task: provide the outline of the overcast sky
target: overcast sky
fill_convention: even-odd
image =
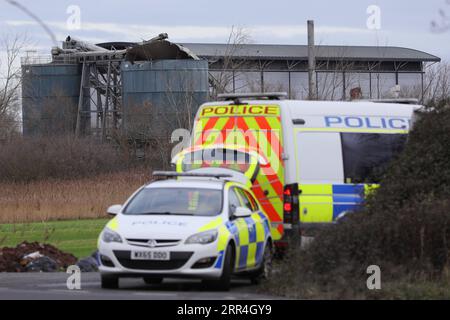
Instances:
[[[428,52],[446,60],[450,60],[450,31],[437,33],[431,30],[431,21],[440,19],[439,10],[444,9],[450,17],[450,0],[429,0],[425,1],[389,0],[376,1],[372,0],[324,0],[298,1],[281,0],[271,1],[261,0],[255,1],[233,0],[218,1],[210,0],[130,0],[126,1],[102,0],[57,1],[43,0],[17,0],[46,22],[60,42],[69,34],[94,42],[115,41],[138,41],[150,38],[162,32],[168,32],[170,40],[181,42],[225,42],[232,26],[239,26],[247,29],[254,43],[299,44],[306,44],[306,19],[314,19],[316,26],[316,43],[334,45],[384,45],[408,47]],[[0,0],[0,35],[22,33],[26,33],[33,44],[42,53],[48,53],[52,43],[49,36],[27,15],[4,0]],[[81,11],[81,30],[67,30],[68,8],[71,4],[78,6]],[[380,7],[381,30],[368,29],[366,22],[369,16],[366,11],[369,5],[376,5]]]

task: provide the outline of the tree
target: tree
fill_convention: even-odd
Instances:
[[[233,84],[238,77],[242,76],[242,70],[247,62],[242,57],[236,58],[239,52],[243,50],[243,46],[251,42],[251,38],[248,32],[242,27],[237,27],[233,26],[228,37],[226,46],[221,61],[210,61],[210,66],[216,64],[220,65],[218,70],[210,69],[210,82],[212,89],[210,93],[210,99],[215,100],[218,94],[233,91]]]
[[[17,119],[20,111],[20,92],[21,80],[20,55],[26,43],[26,38],[20,35],[16,35],[13,37],[6,36],[0,40],[0,50],[1,54],[0,59],[0,140],[8,139],[19,132],[20,126]]]
[[[431,27],[432,31],[437,32],[444,32],[450,29],[450,17],[444,8],[439,8],[438,12],[439,18],[436,20],[431,21]],[[445,4],[450,7],[450,0],[445,0]]]
[[[450,66],[447,62],[443,62],[439,64],[434,64],[428,67],[424,76],[424,93],[423,100],[425,104],[433,104],[439,101],[443,101],[447,100],[450,96]]]

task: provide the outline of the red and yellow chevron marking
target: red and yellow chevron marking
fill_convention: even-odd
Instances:
[[[275,105],[265,106],[239,105],[228,109],[209,106],[207,110],[199,112],[200,118],[195,122],[193,142],[195,146],[205,146],[217,144],[234,145],[254,149],[268,161],[268,165],[261,165],[260,170],[253,184],[252,189],[269,217],[272,223],[278,223],[277,227],[271,229],[274,240],[280,239],[283,233],[283,197],[284,175],[284,162],[282,158],[282,146],[281,121],[279,107]]]
[[[272,145],[266,135],[259,134],[258,139],[250,132],[255,130],[258,134],[262,130],[272,130],[274,131],[280,128],[280,124],[278,121],[278,128],[276,126],[268,128],[264,126],[263,128],[259,127],[259,122],[255,118],[245,117],[238,117],[236,127],[247,133],[247,138],[244,145],[257,145],[259,152],[271,162],[265,166],[261,166],[261,170],[253,184],[252,189],[272,222],[282,222],[283,214],[282,197],[283,199],[284,169],[278,156],[278,153],[282,152],[281,146],[276,148],[280,150],[275,150],[276,158],[266,153],[274,150],[266,147]],[[279,224],[277,228],[277,232],[272,231],[274,239],[279,239],[283,232],[283,225]],[[264,191],[268,192],[268,195],[265,195]],[[273,170],[277,167],[277,171]]]
[[[195,128],[202,128],[200,132],[197,132],[201,135],[198,138],[195,134],[196,139],[195,141],[195,145],[202,145],[203,141],[206,141],[207,138],[206,133],[213,129],[219,119],[218,117],[214,117],[215,118],[206,119],[207,120],[205,121],[201,121],[205,119],[199,119],[196,123]]]

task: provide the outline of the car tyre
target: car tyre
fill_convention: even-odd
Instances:
[[[265,247],[263,255],[263,260],[261,266],[255,273],[251,274],[250,279],[252,284],[259,284],[261,281],[270,279],[270,278],[272,274],[273,253],[271,244],[268,242]]]
[[[101,274],[101,287],[104,289],[118,289],[119,287],[119,277],[114,275],[105,274]]]
[[[226,250],[224,259],[223,263],[222,274],[219,280],[208,280],[203,282],[213,289],[219,291],[230,291],[231,276],[233,272],[235,259],[235,253],[233,245],[228,245]]]
[[[143,279],[145,283],[151,285],[151,284],[155,285],[160,284],[163,282],[163,278],[144,277]]]

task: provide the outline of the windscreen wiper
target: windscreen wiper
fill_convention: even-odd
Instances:
[[[164,212],[152,212],[140,213],[135,214],[137,215],[194,215],[190,213],[177,213],[166,211]]]

